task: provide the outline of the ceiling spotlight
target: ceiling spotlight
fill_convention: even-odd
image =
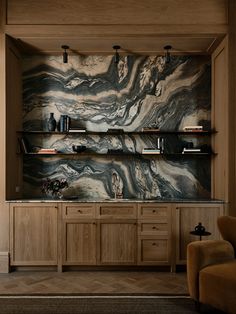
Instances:
[[[166,63],[170,63],[171,59],[171,56],[169,50],[173,49],[172,48],[172,46],[171,45],[167,45],[165,46],[164,47],[165,51],[166,49],[165,57],[165,61]]]
[[[62,45],[61,48],[64,49],[63,56],[63,63],[68,63],[68,56],[67,49],[69,49],[69,46],[65,45]]]
[[[114,61],[117,65],[118,64],[120,59],[120,55],[119,55],[118,51],[121,47],[119,45],[115,45],[114,44],[113,49],[116,50],[114,57]]]

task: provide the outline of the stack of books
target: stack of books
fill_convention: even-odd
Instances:
[[[160,149],[150,148],[143,148],[142,153],[143,154],[161,154],[161,150]]]
[[[201,151],[201,149],[199,148],[183,148],[182,154],[189,153],[200,153]]]
[[[193,126],[186,126],[184,127],[184,131],[195,132],[199,131],[203,131],[203,126],[197,125]]]
[[[86,129],[85,128],[77,127],[70,127],[68,131],[70,133],[74,133],[72,132],[77,133],[85,133],[86,131]]]
[[[143,127],[142,130],[142,132],[158,132],[161,130],[159,128],[147,127]]]
[[[36,153],[41,154],[57,154],[58,152],[56,149],[52,148],[42,148]]]

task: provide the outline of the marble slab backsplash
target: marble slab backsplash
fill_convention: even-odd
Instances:
[[[104,132],[113,128],[121,128],[126,132],[141,131],[143,127],[156,127],[164,131],[173,131],[182,130],[185,125],[203,125],[204,129],[209,130],[211,125],[211,70],[209,56],[172,56],[170,63],[166,64],[163,56],[122,56],[118,65],[114,63],[113,56],[86,56],[70,55],[68,64],[63,64],[61,56],[35,56],[25,57],[23,64],[23,131],[47,130],[47,123],[50,113],[53,112],[58,123],[61,115],[68,115],[75,124],[85,128],[89,131]],[[44,197],[41,191],[42,183],[47,179],[66,179],[73,193],[83,198],[113,198],[117,188],[124,198],[174,198],[178,199],[209,198],[211,190],[210,156],[169,155],[149,157],[145,156],[112,156],[106,153],[108,149],[121,149],[125,152],[134,152],[141,153],[144,147],[157,147],[157,134],[121,134],[117,135],[85,134],[76,134],[34,135],[30,134],[25,137],[33,151],[35,147],[54,148],[63,153],[72,152],[72,145],[84,145],[98,155],[24,156],[24,197]],[[161,135],[164,139],[166,153],[181,153],[183,146],[191,140],[195,146],[206,144],[210,146],[210,138],[206,136],[193,137],[186,135]]]

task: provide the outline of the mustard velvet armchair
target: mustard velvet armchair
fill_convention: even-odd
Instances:
[[[226,216],[220,216],[217,221],[220,232],[222,236],[223,240],[208,240],[191,242],[187,248],[187,277],[190,296],[196,301],[196,305],[199,311],[200,309],[200,304],[207,304],[212,306],[227,313],[236,314],[236,217]]]

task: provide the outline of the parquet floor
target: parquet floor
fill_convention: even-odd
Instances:
[[[0,295],[62,295],[99,294],[113,294],[130,294],[137,295],[135,294],[180,295],[187,295],[188,292],[185,272],[177,273],[164,272],[146,271],[83,271],[56,273],[58,272],[24,272],[14,272],[7,274],[0,274]]]

